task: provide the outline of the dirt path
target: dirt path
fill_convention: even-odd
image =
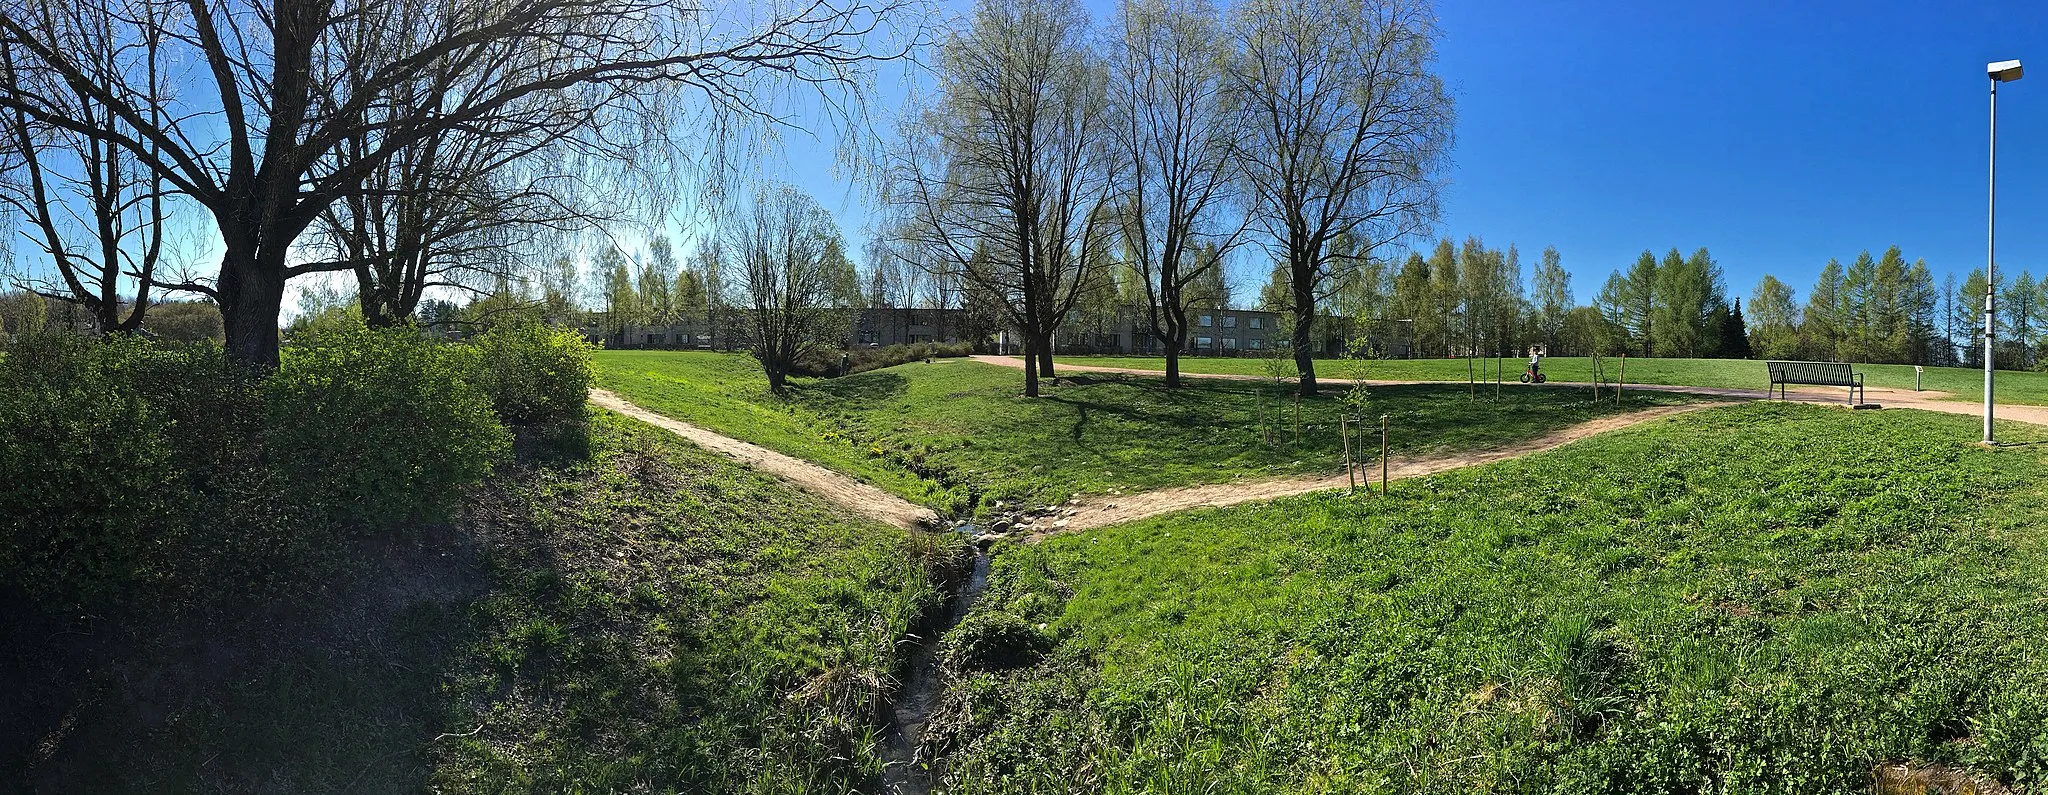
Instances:
[[[1889,408],[1907,408],[1969,416],[1981,416],[1982,403],[1951,400],[1952,393],[1931,390],[1918,392],[1894,388],[1868,387],[1865,401]],[[1676,385],[1626,384],[1624,390],[1641,390],[1759,400],[1774,397],[1763,390]],[[2010,404],[1998,404],[1995,415],[1998,419],[2048,426],[2048,407]],[[1796,388],[1788,391],[1786,399],[1799,402],[1846,405],[1846,391],[1839,388]],[[1318,378],[1319,383],[1335,385],[1361,384],[1371,386],[1426,384],[1464,384],[1468,382],[1449,381]],[[1162,371],[1136,368],[1108,367],[1058,363],[1058,371],[1160,376]],[[1022,369],[1025,361],[1015,356],[976,355],[974,360],[993,365]],[[1261,381],[1265,377],[1239,374],[1190,373],[1183,371],[1183,377],[1243,381]],[[1586,382],[1551,381],[1542,386],[1550,388],[1585,388]]]
[[[934,512],[879,489],[818,465],[710,431],[642,408],[607,390],[591,389],[588,396],[593,404],[670,431],[705,449],[723,454],[751,468],[774,475],[818,496],[868,517],[900,527],[913,529],[939,526],[939,519]]]
[[[1167,513],[1203,507],[1218,507],[1349,487],[1352,482],[1342,473],[1338,474],[1237,482],[1162,490],[1126,495],[1085,497],[1016,530],[1027,543],[1061,533],[1124,523]],[[1721,404],[1702,403],[1654,408],[1590,420],[1531,440],[1504,447],[1392,462],[1388,469],[1389,479],[1406,479],[1523,456],[1559,447],[1573,441],[1657,419]],[[1378,482],[1377,463],[1368,465],[1358,481],[1361,488]]]

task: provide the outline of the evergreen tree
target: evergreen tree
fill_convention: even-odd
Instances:
[[[1645,249],[1627,273],[1617,281],[1610,279],[1610,285],[1618,288],[1615,297],[1618,314],[1614,321],[1624,329],[1633,348],[1640,350],[1644,356],[1654,355],[1654,316],[1656,312],[1656,288],[1658,264],[1655,254]]]
[[[1821,272],[1809,297],[1806,309],[1803,313],[1800,334],[1804,357],[1822,361],[1840,361],[1839,350],[1843,332],[1840,315],[1841,311],[1844,276],[1842,267],[1838,261],[1831,258]]]
[[[1740,299],[1737,298],[1732,308],[1723,315],[1715,354],[1722,358],[1747,359],[1754,357],[1748,341],[1748,333]]]

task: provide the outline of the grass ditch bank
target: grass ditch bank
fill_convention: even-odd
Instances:
[[[9,674],[65,676],[67,680],[14,678],[23,688],[1,702],[22,745],[8,749],[6,781],[34,791],[557,792],[573,791],[842,792],[867,789],[878,774],[886,691],[901,674],[897,647],[906,631],[943,601],[940,583],[959,556],[956,542],[848,518],[830,506],[642,424],[593,411],[587,455],[511,465],[469,492],[457,520],[384,535],[336,553],[351,560],[346,575],[307,579],[240,612],[205,615],[167,625],[93,625],[84,634],[66,617],[10,612],[0,629],[12,642],[0,662]]]

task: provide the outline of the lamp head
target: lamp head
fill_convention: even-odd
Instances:
[[[2022,77],[2022,66],[2020,60],[2009,60],[1987,64],[1987,74],[1993,81],[2004,82],[2016,81]]]

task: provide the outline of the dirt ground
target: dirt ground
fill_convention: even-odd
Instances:
[[[861,514],[899,527],[914,528],[937,526],[939,518],[934,512],[847,476],[815,464],[732,438],[646,410],[607,390],[592,389],[589,394],[593,404],[670,431],[705,449],[723,454],[751,468],[777,476],[802,489]]]

